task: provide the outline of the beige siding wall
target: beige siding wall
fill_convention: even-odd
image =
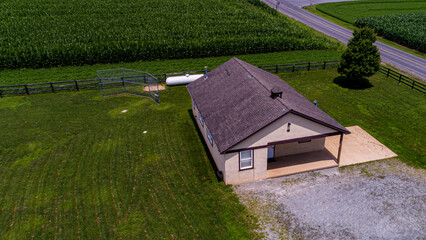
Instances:
[[[267,148],[262,148],[253,150],[254,162],[254,169],[239,170],[239,153],[237,152],[235,153],[225,154],[225,178],[224,180],[226,184],[236,184],[253,181],[257,180],[266,179],[267,173]]]
[[[267,145],[268,143],[323,134],[336,132],[335,130],[313,122],[293,114],[289,114],[276,121],[234,147],[233,149],[244,149]],[[223,172],[225,184],[238,184],[240,183],[266,179],[267,175],[267,148],[254,149],[254,168],[240,171],[239,166],[239,153],[220,154],[215,144],[211,145],[207,137],[206,129],[206,125],[202,126],[199,120],[199,115],[198,110],[194,105],[193,113],[200,130],[218,169]],[[324,148],[324,138],[313,139],[312,142],[299,144],[298,142],[277,145],[275,151],[276,157],[285,155],[311,151],[320,150]],[[290,132],[287,132],[287,123],[291,123]]]
[[[326,147],[324,147],[325,142],[325,138],[319,138],[317,139],[312,139],[311,142],[302,143],[294,142],[276,145],[275,146],[275,157],[277,157],[294,154],[300,153],[307,152],[322,150]]]
[[[336,132],[336,130],[327,127],[309,120],[290,113],[286,115],[280,119],[274,122],[261,130],[242,142],[236,145],[233,149],[242,149],[266,145],[271,142],[275,142],[297,138],[313,136],[323,134]],[[287,132],[287,124],[291,122],[290,132]]]
[[[194,105],[192,111],[193,109],[194,118],[196,119],[197,125],[199,129],[203,136],[203,138],[205,142],[208,147],[210,152],[219,171],[221,171],[225,174],[225,166],[224,155],[219,153],[218,149],[215,143],[213,141],[213,147],[210,143],[207,137],[207,127],[205,123],[203,127],[201,124],[199,118],[199,114],[198,109]]]

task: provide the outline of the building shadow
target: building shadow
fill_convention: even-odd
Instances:
[[[351,80],[347,78],[344,76],[339,76],[334,79],[333,82],[343,88],[358,90],[362,90],[367,89],[373,87],[373,86],[369,80],[365,78],[363,78],[356,80]]]
[[[216,177],[219,182],[222,181],[222,177],[218,175],[219,171],[210,152],[208,147],[205,141],[204,140],[203,136],[199,129],[195,118],[192,112],[192,109],[188,109],[188,113],[197,131],[198,136],[202,143],[206,154],[215,173]]]

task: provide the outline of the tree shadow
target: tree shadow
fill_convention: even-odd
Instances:
[[[333,82],[343,88],[345,88],[359,90],[367,89],[373,87],[373,86],[368,79],[364,78],[362,78],[357,80],[353,80],[349,79],[344,76],[339,76],[334,79]]]
[[[219,175],[219,171],[206,143],[204,140],[203,136],[201,133],[193,114],[192,109],[188,109],[188,113],[197,131],[198,135],[199,139],[200,138],[207,156],[214,171],[217,179],[219,182],[222,181],[223,181]]]

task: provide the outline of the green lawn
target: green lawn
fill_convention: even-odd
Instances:
[[[71,92],[59,94],[43,94],[26,97],[9,97],[0,99],[0,195],[0,239],[27,239],[31,238],[52,239],[146,238],[157,239],[251,239],[254,218],[249,216],[230,187],[218,182],[208,157],[190,115],[191,103],[185,87],[172,87],[161,93],[162,101],[161,107],[148,98],[122,96],[118,97],[102,98],[98,91]],[[126,109],[127,113],[119,114]]]
[[[136,70],[146,71],[152,74],[160,73],[177,72],[196,70],[203,70],[206,65],[209,69],[213,69],[234,56],[224,56],[218,57],[191,59],[168,60],[158,61],[141,61],[129,63],[109,64],[103,64],[79,66],[73,66],[37,69],[4,70],[0,72],[0,85],[7,85],[58,81],[62,81],[82,79],[92,79],[97,78],[96,70],[119,68],[123,67]],[[312,61],[338,60],[343,52],[334,50],[313,50],[309,51],[296,51],[258,54],[244,55],[235,56],[257,66],[279,64],[307,62]]]
[[[337,82],[341,79],[334,68],[330,70],[311,72],[300,72],[280,74],[279,76],[310,100],[318,100],[321,108],[338,121],[345,126],[359,125],[365,130],[396,153],[398,154],[401,160],[415,166],[425,168],[426,166],[426,136],[424,133],[426,114],[426,98],[424,94],[413,90],[403,85],[398,85],[396,81],[391,79],[386,78],[383,74],[378,73],[369,79],[372,87],[360,90],[345,88],[333,82],[337,77]]]
[[[231,187],[218,183],[211,163],[190,114],[191,102],[185,86],[167,88],[166,92],[161,92],[161,107],[149,99],[125,96],[102,98],[97,90],[0,98],[0,215],[0,239],[56,238],[75,239],[121,238],[182,239],[250,239],[256,237],[252,230],[256,227],[256,221],[239,202]],[[345,126],[359,125],[399,155],[400,159],[413,165],[425,168],[425,153],[426,136],[422,134],[425,126],[426,108],[425,96],[378,74],[370,78],[373,87],[362,90],[354,90],[341,87],[333,82],[338,75],[335,69],[327,70],[279,74],[282,78],[311,100],[318,99],[320,107]],[[206,62],[196,60],[188,60],[156,68],[154,63],[145,65],[168,72],[183,66],[193,69]],[[73,69],[77,75],[93,71],[93,66],[33,71],[33,75],[45,71],[70,77]],[[300,53],[299,59],[295,56],[291,59],[298,60],[308,58]],[[253,59],[251,60],[260,64],[269,60]],[[31,70],[25,70],[21,73],[29,77]],[[211,63],[221,63],[218,59],[211,59]],[[14,72],[19,79],[20,71]],[[129,111],[120,115],[121,110]]]
[[[366,1],[357,1],[339,2],[319,4],[307,7],[306,10],[336,24],[352,30],[355,28],[354,24],[356,19],[362,17],[376,16],[390,14],[418,13],[422,13],[426,12],[426,2],[418,0],[408,0],[404,1],[398,0],[370,0]],[[426,58],[425,54],[405,47],[388,40],[381,38],[378,41],[423,58]]]
[[[369,0],[367,1],[356,1],[340,2],[319,4],[316,8],[320,11],[325,13],[336,18],[353,25],[356,19],[362,17],[375,16],[391,14],[418,13],[426,12],[426,1],[420,0],[403,0],[405,1],[397,0]]]

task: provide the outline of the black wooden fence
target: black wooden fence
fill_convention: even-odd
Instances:
[[[389,78],[391,78],[399,82],[397,83],[399,84],[403,84],[408,86],[412,89],[416,90],[423,93],[424,95],[426,92],[426,85],[418,81],[412,79],[393,70],[389,68],[382,66],[381,67],[379,71],[379,72],[386,75]]]
[[[6,95],[27,95],[48,92],[53,93],[63,91],[78,91],[86,89],[90,89],[99,88],[98,79],[89,79],[85,80],[61,81],[56,82],[27,84],[19,85],[12,85],[0,86],[0,98]],[[334,60],[332,61],[312,62],[304,63],[284,64],[261,66],[258,67],[271,73],[302,71],[308,71],[316,69],[322,69],[335,68],[338,66],[339,60]],[[404,84],[414,89],[423,93],[426,93],[426,85],[403,75],[386,67],[382,66],[379,72],[384,74],[388,77],[396,80],[400,83]],[[200,73],[204,73],[204,69],[199,71],[190,71],[159,74],[151,74],[159,80],[159,83],[163,83],[166,81],[167,77],[180,75]]]
[[[339,60],[335,60],[331,61],[313,62],[304,63],[284,64],[274,65],[260,66],[258,67],[266,71],[274,73],[285,72],[304,71],[308,71],[316,69],[320,69],[335,68],[338,66]]]

